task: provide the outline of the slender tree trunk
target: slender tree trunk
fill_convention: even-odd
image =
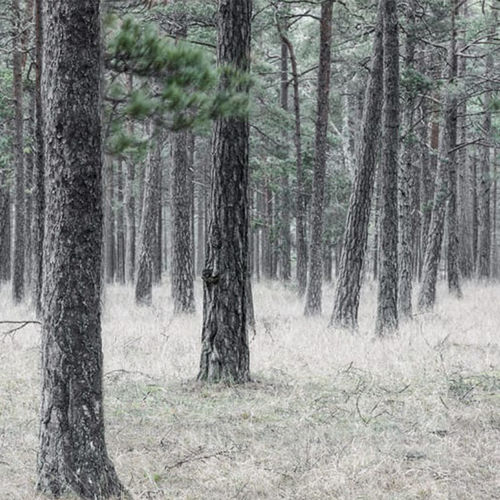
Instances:
[[[394,332],[398,326],[398,311],[397,307],[398,293],[398,206],[397,202],[400,105],[399,104],[399,43],[397,5],[397,0],[383,0],[384,39],[384,100],[382,114],[382,153],[381,157],[382,207],[380,218],[380,266],[378,284],[377,317],[375,329],[378,335]]]
[[[117,247],[116,251],[117,259],[117,272],[116,276],[119,283],[124,284],[126,280],[125,277],[125,235],[124,212],[124,200],[123,177],[123,162],[119,159],[117,166],[117,204],[116,227],[116,243]]]
[[[176,132],[173,141],[172,200],[172,216],[173,220],[172,235],[172,263],[173,267],[172,284],[172,294],[174,302],[174,314],[193,313],[195,309],[191,230],[191,187],[189,171],[188,144],[188,131]]]
[[[116,252],[115,239],[115,220],[113,207],[114,201],[114,166],[111,158],[107,158],[104,162],[104,169],[105,173],[104,182],[105,195],[104,202],[105,202],[104,209],[104,246],[105,276],[107,283],[113,283],[115,277],[116,259],[115,250]]]
[[[301,124],[300,98],[299,87],[299,76],[294,48],[288,37],[278,23],[278,27],[280,30],[280,37],[287,47],[291,65],[293,86],[294,126],[294,142],[296,162],[296,180],[297,184],[296,203],[296,247],[297,257],[296,272],[298,287],[298,293],[301,298],[305,294],[307,283],[307,253],[306,220],[305,185],[305,180],[302,153]]]
[[[310,256],[308,274],[308,282],[304,315],[308,316],[321,314],[322,290],[322,252],[324,205],[324,196],[326,169],[327,137],[331,65],[332,22],[333,10],[333,0],[325,0],[321,6],[320,37],[320,54],[318,76],[318,90],[314,168],[312,202]]]
[[[101,267],[103,210],[102,205],[102,153],[100,111],[101,54],[99,0],[81,0],[77,2],[43,2],[44,44],[42,86],[45,144],[47,213],[53,215],[47,218],[44,248],[42,307],[42,378],[37,489],[44,494],[57,497],[73,494],[84,499],[107,498],[120,495],[123,490],[107,453],[104,432],[102,373],[101,312]]]
[[[291,204],[288,166],[286,161],[288,158],[288,146],[285,146],[283,156],[285,163],[281,178],[281,210],[280,225],[281,233],[280,256],[281,278],[287,283],[291,278],[291,243],[290,220]],[[288,79],[289,75],[288,68],[288,48],[286,43],[282,41],[281,46],[281,84],[280,89],[281,107],[285,112],[289,112],[288,97]],[[284,129],[283,134],[284,145],[288,143],[288,133]]]
[[[156,189],[158,189],[159,173],[161,166],[161,139],[156,132],[155,127],[152,127],[152,137],[149,155],[145,171],[142,215],[140,241],[137,266],[137,272],[135,292],[135,299],[137,304],[150,306],[152,303],[153,267],[153,256],[155,240],[157,215],[157,206]]]
[[[14,128],[13,151],[15,174],[15,204],[14,237],[12,288],[13,299],[15,303],[21,302],[24,297],[25,235],[25,184],[23,132],[23,82],[21,42],[20,38],[22,19],[20,4],[20,0],[13,0],[12,5],[14,24],[13,35],[13,73],[14,105],[15,109]]]
[[[130,283],[134,282],[135,275],[136,245],[136,233],[135,194],[134,190],[135,184],[135,165],[133,160],[129,160],[126,165],[125,198],[126,240],[126,280]],[[129,91],[132,92],[133,88],[133,78],[131,74],[129,77]],[[129,131],[132,135],[134,131],[131,121],[129,127]]]
[[[484,118],[482,127],[485,140],[487,144],[481,148],[482,153],[481,158],[481,166],[479,182],[478,209],[479,216],[478,221],[478,230],[477,271],[479,279],[486,279],[490,278],[491,270],[491,185],[492,187],[490,148],[489,143],[492,137],[492,97],[493,91],[486,91],[483,102]],[[486,78],[493,78],[494,63],[493,54],[493,49],[491,49],[486,59]],[[494,39],[496,30],[496,23],[492,23],[492,34],[490,38],[492,44]],[[496,18],[493,8],[492,15]]]
[[[381,6],[379,4],[375,35],[372,50],[371,70],[366,89],[365,99],[362,122],[362,133],[357,154],[358,167],[356,171],[352,193],[350,199],[340,262],[339,275],[336,288],[333,313],[331,320],[331,324],[338,327],[357,328],[357,322],[363,263],[366,252],[372,193],[374,184],[377,149],[380,133],[380,119],[382,104],[382,96],[383,82],[382,78],[383,64],[383,26]]]
[[[41,300],[43,265],[42,261],[45,217],[44,218],[45,208],[44,165],[44,148],[41,83],[42,69],[42,0],[35,0],[35,61],[36,65],[35,72],[35,136],[34,140],[35,148],[34,182],[34,213],[32,231],[33,263],[32,281],[33,301],[37,317],[41,317]]]
[[[213,382],[223,381],[239,383],[249,381],[249,356],[247,312],[249,287],[248,282],[248,227],[249,221],[248,204],[249,166],[249,129],[248,118],[218,118],[214,124],[211,204],[206,263],[203,273],[204,289],[204,304],[201,359],[198,379]],[[250,56],[251,0],[219,0],[217,56],[218,64],[231,64],[243,71],[249,70]]]
[[[197,189],[196,193],[197,213],[197,238],[196,245],[197,249],[196,254],[196,275],[201,276],[203,270],[205,255],[205,237],[204,239],[205,231],[205,161],[203,159],[197,172]]]
[[[1,170],[0,173],[0,282],[9,281],[11,272],[11,208],[10,189],[7,182],[7,174],[5,170]]]
[[[423,270],[423,279],[421,288],[419,293],[418,304],[420,310],[433,309],[436,297],[436,291],[437,275],[440,258],[444,229],[444,224],[447,202],[450,196],[450,167],[454,169],[456,138],[456,115],[457,101],[454,89],[449,89],[446,94],[444,105],[444,127],[442,131],[437,165],[435,189],[432,212],[426,246]],[[450,0],[451,22],[452,26],[451,30],[452,36],[449,44],[447,65],[448,69],[448,84],[453,85],[456,74],[456,30],[455,23],[456,7],[455,0]]]

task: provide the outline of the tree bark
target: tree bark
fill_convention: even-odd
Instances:
[[[123,490],[107,453],[104,435],[102,372],[101,313],[101,264],[103,211],[102,206],[102,153],[100,111],[100,60],[101,56],[99,0],[82,0],[75,2],[56,0],[43,3],[44,44],[42,81],[46,174],[47,217],[43,259],[42,384],[37,490],[45,494],[58,497],[73,493],[84,499],[107,498],[120,495]]]
[[[136,247],[136,225],[135,194],[134,190],[135,184],[135,166],[133,160],[131,159],[127,162],[126,169],[125,192],[125,201],[126,237],[126,280],[130,283],[134,283],[135,273]],[[133,78],[131,74],[129,77],[129,91],[133,92]],[[129,131],[132,135],[134,131],[132,121],[129,122]]]
[[[333,0],[324,0],[321,6],[320,37],[320,52],[318,76],[318,86],[317,109],[315,148],[311,219],[311,238],[309,255],[308,284],[306,293],[305,316],[321,315],[322,289],[322,269],[324,202],[326,167],[327,139],[329,103],[331,64],[332,26],[333,6]]]
[[[173,268],[172,283],[172,295],[174,303],[174,314],[191,313],[195,311],[192,249],[191,228],[191,197],[190,193],[191,187],[189,171],[188,150],[188,131],[181,131],[176,133],[173,139],[172,199],[172,264]]]
[[[22,17],[20,5],[20,0],[13,0],[12,5],[14,23],[13,36],[13,94],[15,111],[14,124],[13,151],[15,175],[15,189],[14,245],[13,258],[12,289],[14,303],[20,303],[24,297],[25,239],[25,187],[23,121],[24,123],[23,108],[23,85],[21,41],[20,36],[22,29]]]
[[[399,42],[397,4],[397,0],[383,0],[383,12],[384,26],[383,47],[384,85],[382,119],[381,187],[382,197],[382,208],[380,216],[380,248],[377,310],[376,333],[380,335],[394,332],[398,327],[398,210],[397,189],[398,185],[399,115],[400,111],[399,98]]]
[[[152,126],[152,137],[148,160],[145,171],[142,215],[140,240],[137,267],[137,272],[135,292],[135,299],[137,304],[149,306],[152,305],[153,265],[152,261],[155,241],[157,214],[157,208],[156,189],[158,189],[159,174],[161,159],[161,139],[158,135],[156,128]]]
[[[116,174],[117,178],[116,189],[117,187],[116,198],[117,203],[116,212],[116,254],[117,258],[116,267],[116,278],[119,284],[125,284],[126,279],[125,276],[125,235],[124,212],[124,199],[123,176],[123,162],[120,158],[118,161]]]
[[[437,272],[441,254],[446,209],[446,205],[450,197],[450,180],[453,176],[449,171],[454,168],[455,157],[456,135],[457,101],[454,88],[447,89],[443,108],[444,124],[442,131],[437,164],[435,191],[424,260],[422,285],[419,293],[418,304],[419,310],[429,310],[434,306],[436,295]],[[450,0],[451,26],[451,37],[448,49],[447,65],[448,69],[448,83],[453,86],[456,75],[456,29],[455,25],[456,7],[456,0]],[[456,169],[455,171],[455,183],[456,181]]]
[[[357,322],[363,265],[367,244],[371,202],[375,177],[375,169],[378,145],[380,134],[380,118],[382,106],[382,97],[383,81],[382,77],[383,65],[383,26],[381,5],[379,5],[372,52],[371,69],[366,89],[365,99],[362,122],[362,134],[357,155],[358,166],[356,171],[352,193],[350,199],[339,269],[339,274],[335,294],[333,313],[330,324],[334,326],[353,329],[357,328]]]
[[[201,358],[198,379],[213,382],[221,381],[239,383],[249,381],[249,352],[247,324],[248,287],[248,227],[249,221],[248,204],[249,168],[249,127],[248,118],[217,118],[214,127],[211,202],[206,264],[202,276],[204,283],[204,303]],[[248,71],[250,66],[250,54],[251,0],[218,0],[218,31],[217,54],[218,64],[231,64],[243,71]]]

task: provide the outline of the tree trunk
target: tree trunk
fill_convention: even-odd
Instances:
[[[34,181],[34,213],[32,231],[33,263],[32,280],[32,298],[37,317],[41,317],[41,300],[43,265],[42,259],[43,253],[44,227],[45,219],[44,214],[45,210],[44,163],[44,147],[41,84],[42,68],[42,0],[36,0],[35,7],[35,61],[36,65],[35,72],[35,136],[34,140],[35,150]]]
[[[126,230],[126,277],[128,283],[134,283],[135,273],[136,247],[136,224],[135,220],[136,216],[135,205],[135,195],[134,191],[135,181],[135,165],[132,159],[127,162],[126,168],[125,193],[125,208]],[[129,91],[132,92],[133,88],[133,78],[130,74],[129,79]],[[130,120],[129,131],[132,135],[134,131],[132,123]]]
[[[283,154],[284,165],[281,177],[281,201],[280,234],[281,238],[280,247],[280,259],[281,277],[283,281],[288,282],[291,278],[291,245],[290,218],[291,204],[288,166],[287,162],[288,156],[288,134],[285,129],[283,132],[283,141],[286,145]],[[288,51],[287,44],[282,41],[281,46],[281,82],[280,89],[281,107],[285,112],[289,112],[288,97]]]
[[[414,159],[416,142],[413,130],[415,122],[415,106],[417,94],[411,87],[407,93],[408,97],[406,101],[403,117],[404,121],[405,135],[403,155],[399,170],[399,198],[398,271],[398,314],[401,319],[411,318],[412,310],[412,298],[414,234],[413,213],[417,209],[412,204],[412,196],[414,189],[416,174]],[[417,7],[416,0],[411,0],[407,8],[407,15],[408,23],[406,39],[405,70],[411,73],[415,72],[416,24],[415,16]]]
[[[82,0],[78,2],[43,2],[44,44],[42,84],[46,173],[46,189],[47,217],[43,260],[42,385],[37,489],[44,494],[57,497],[73,494],[85,499],[106,498],[120,495],[123,490],[107,453],[104,436],[101,327],[101,264],[103,211],[102,206],[102,155],[100,109],[101,56],[99,6],[99,0]]]
[[[9,281],[11,273],[11,207],[10,209],[11,202],[10,189],[7,182],[7,172],[3,169],[0,173],[0,282]]]
[[[12,5],[14,24],[13,35],[13,82],[15,115],[14,125],[13,151],[15,175],[15,207],[14,230],[14,242],[12,288],[13,299],[15,303],[21,302],[24,297],[25,238],[25,185],[23,131],[23,82],[21,42],[20,38],[22,19],[20,4],[20,0],[13,0]]]
[[[116,213],[116,247],[117,264],[116,275],[117,281],[121,284],[125,284],[125,236],[124,213],[124,200],[123,177],[123,164],[122,160],[118,160],[116,176],[117,176],[117,194],[116,198],[117,204]]]
[[[142,215],[140,241],[137,266],[137,272],[135,292],[135,299],[137,304],[150,306],[152,303],[153,265],[152,264],[155,240],[157,215],[157,206],[156,189],[158,189],[159,173],[161,166],[161,139],[156,132],[155,127],[152,127],[152,136],[149,154],[144,177],[143,207],[141,211]]]
[[[382,199],[380,219],[380,255],[379,260],[380,264],[378,284],[377,316],[375,329],[378,335],[394,332],[398,326],[398,202],[397,197],[398,179],[399,117],[400,108],[399,101],[399,40],[398,27],[397,0],[383,0],[383,13],[384,25],[383,48],[384,84],[382,120],[381,189]]]
[[[418,304],[420,310],[429,310],[434,306],[436,295],[436,287],[438,267],[441,255],[441,249],[443,237],[446,205],[450,197],[450,179],[454,175],[450,173],[450,169],[454,169],[456,137],[457,100],[454,89],[450,88],[446,93],[444,105],[444,128],[442,132],[439,150],[433,205],[424,261],[422,286],[419,293]],[[451,22],[451,39],[449,45],[447,63],[449,84],[453,85],[456,75],[456,29],[455,25],[456,5],[455,0],[450,0]]]
[[[196,275],[201,276],[203,270],[205,255],[205,192],[205,159],[203,158],[197,171],[197,189],[196,193],[197,215],[197,230],[196,253]]]
[[[115,219],[113,207],[114,201],[114,166],[110,157],[104,160],[104,187],[105,191],[104,206],[104,257],[105,267],[104,271],[107,284],[108,283],[113,283],[115,277],[116,257],[115,253],[116,249],[115,242]]]
[[[318,88],[314,170],[312,200],[310,256],[308,274],[308,284],[306,294],[306,300],[304,313],[308,316],[321,314],[322,290],[322,251],[324,208],[324,196],[326,169],[327,137],[331,65],[332,22],[333,8],[333,0],[324,0],[321,6],[320,37],[320,52],[318,76]]]
[[[198,379],[214,382],[222,381],[238,383],[249,381],[249,351],[247,326],[248,284],[248,225],[249,221],[248,204],[249,166],[249,127],[248,118],[217,118],[214,125],[211,203],[206,265],[202,275],[204,283],[204,303],[201,358]],[[231,64],[243,71],[248,71],[250,64],[250,50],[251,0],[219,0],[217,56],[218,64]]]
[[[172,217],[173,221],[172,232],[172,264],[173,268],[172,283],[172,293],[174,304],[174,314],[193,313],[195,309],[191,229],[191,187],[189,171],[188,146],[188,131],[182,131],[176,133],[173,139],[172,200]]]
[[[375,169],[379,137],[383,82],[382,76],[383,66],[383,26],[381,6],[379,4],[375,35],[372,50],[371,70],[366,89],[365,99],[362,122],[362,134],[357,155],[358,167],[356,171],[352,193],[350,199],[339,269],[339,275],[336,288],[333,313],[330,323],[335,326],[353,329],[357,328],[357,322],[363,264],[367,245],[368,229],[375,174]]]
[[[491,185],[492,187],[490,148],[489,144],[492,138],[492,98],[493,90],[489,90],[485,94],[483,102],[484,118],[482,127],[486,145],[481,147],[482,152],[478,201],[478,245],[477,256],[478,262],[477,267],[477,271],[479,279],[486,279],[490,278],[491,270]],[[494,66],[493,48],[486,57],[486,72],[485,79],[493,79]],[[490,43],[494,43],[494,39],[496,30],[496,23],[492,23],[492,33],[490,37]],[[492,17],[496,18],[493,7],[492,8]]]

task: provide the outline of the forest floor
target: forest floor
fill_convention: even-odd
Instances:
[[[293,291],[276,284],[254,286],[257,333],[251,336],[251,367],[254,381],[248,385],[233,387],[202,385],[194,382],[199,359],[201,314],[173,319],[168,285],[155,289],[155,308],[136,308],[131,289],[115,286],[108,288],[103,323],[105,366],[105,403],[108,449],[123,482],[136,499],[499,499],[500,495],[500,286],[465,285],[463,300],[455,300],[441,287],[435,312],[418,316],[403,326],[398,336],[380,340],[373,337],[376,285],[369,283],[364,287],[359,334],[327,329],[332,303],[332,289],[325,286],[323,318],[303,318],[303,308]],[[39,392],[39,329],[35,324],[9,336],[0,336],[0,500],[26,500],[37,498],[34,492],[37,444]],[[13,307],[6,286],[0,293],[0,319],[24,319],[33,317],[26,306]],[[198,289],[198,312],[202,308]]]

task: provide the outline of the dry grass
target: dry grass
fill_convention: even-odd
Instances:
[[[441,300],[433,314],[423,315],[403,326],[399,336],[381,341],[373,338],[375,286],[369,283],[364,289],[360,334],[327,330],[328,314],[318,319],[303,319],[302,306],[291,291],[276,285],[254,287],[258,330],[251,344],[253,383],[241,387],[201,386],[192,381],[197,369],[200,341],[200,316],[172,319],[168,286],[156,290],[154,309],[136,309],[129,290],[115,286],[108,291],[104,325],[106,407],[108,447],[121,478],[136,499],[256,499],[260,498],[313,499],[500,499],[500,365],[499,332],[500,322],[500,287],[466,286],[464,299],[458,302],[441,289]],[[3,338],[0,349],[0,500],[34,498],[38,397],[38,329],[31,326],[11,337]],[[31,317],[26,307],[13,307],[8,299],[8,289],[0,292],[1,316],[11,319]],[[326,289],[324,303],[329,314],[332,302],[332,290]]]

